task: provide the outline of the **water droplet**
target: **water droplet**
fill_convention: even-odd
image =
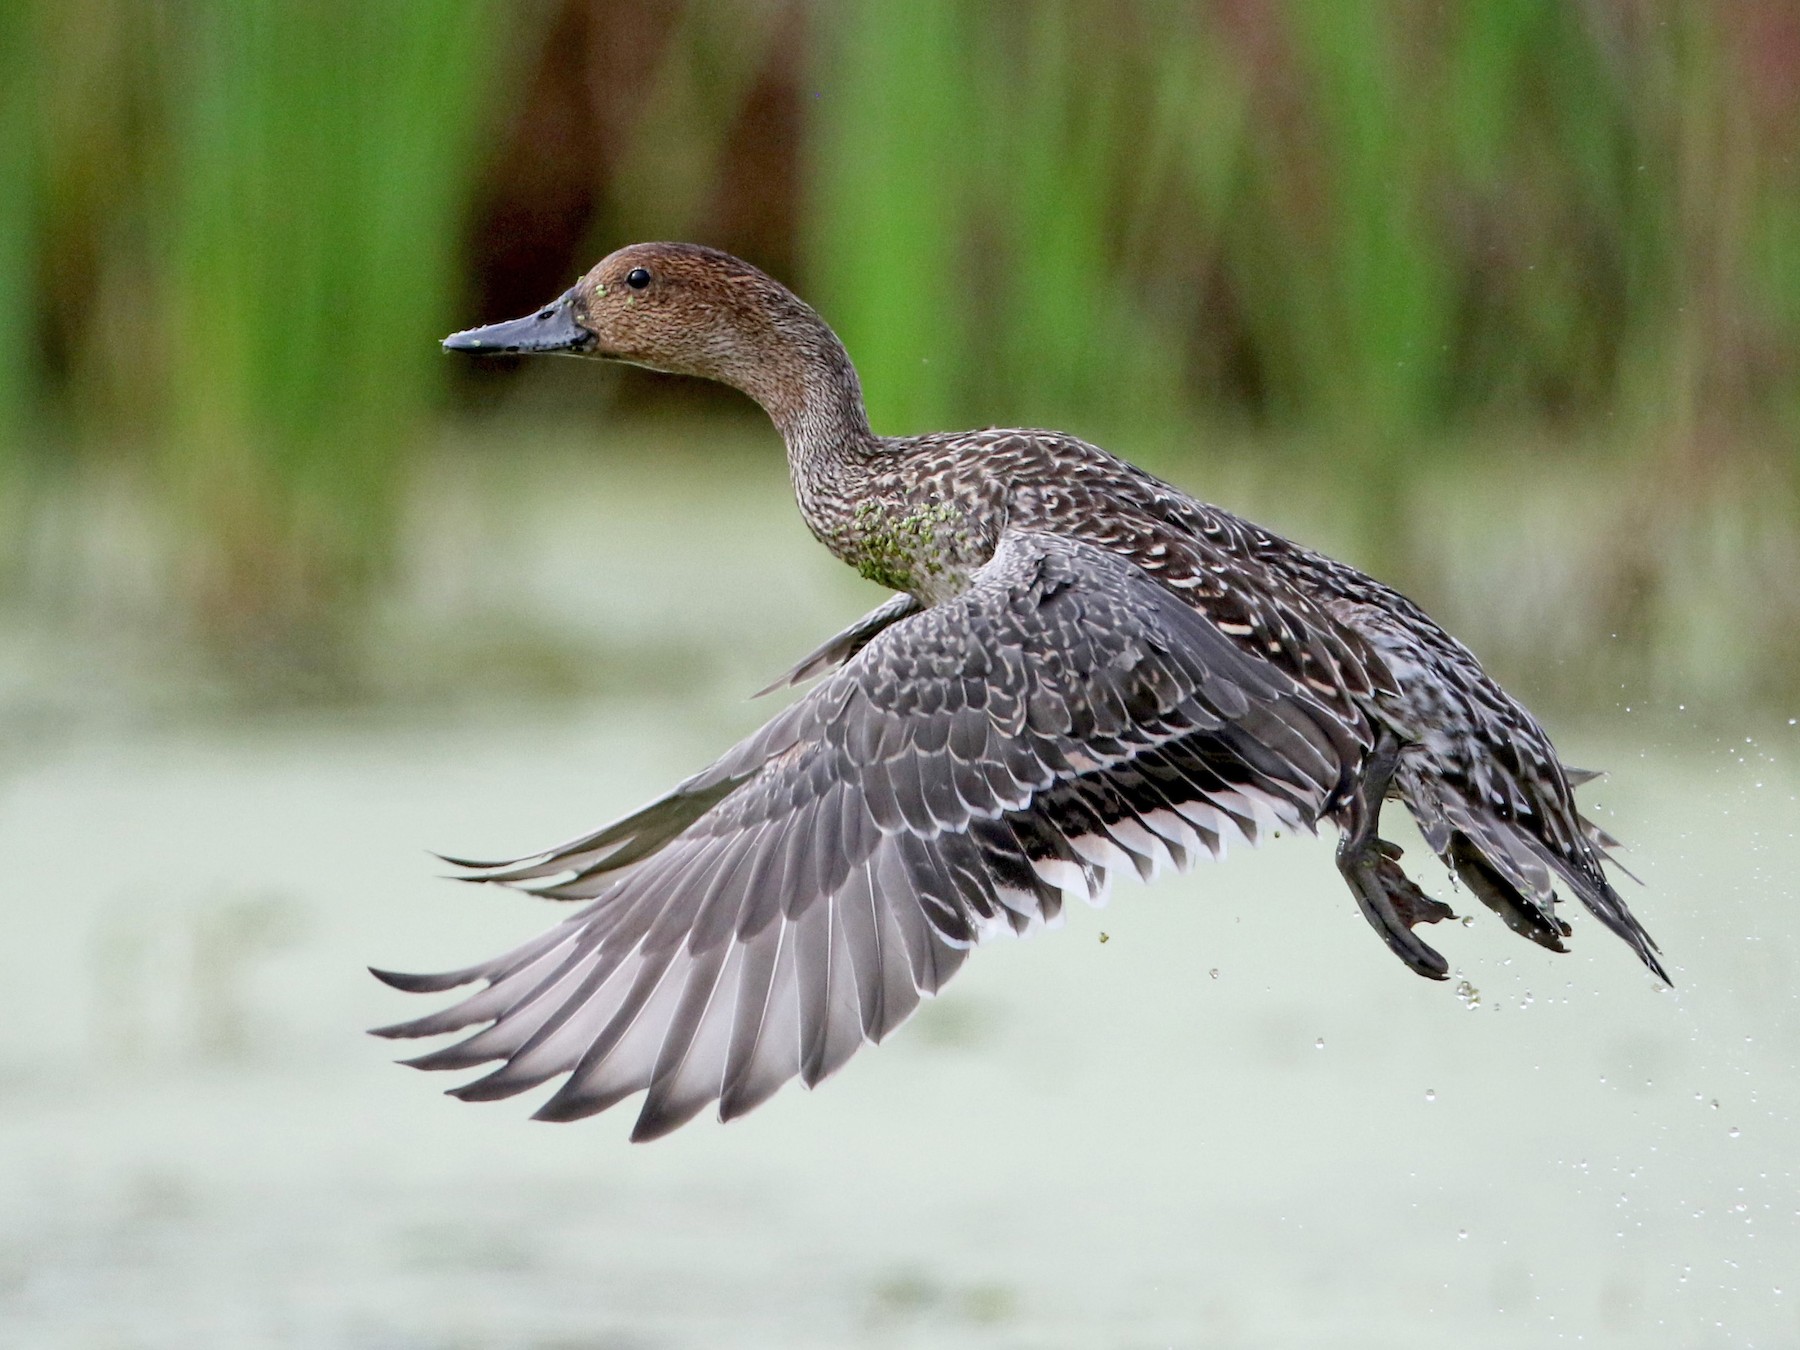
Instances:
[[[1219,968],[1211,968],[1209,971],[1209,978],[1216,980],[1220,977],[1220,972]]]
[[[1323,1050],[1325,1047],[1325,1041],[1322,1036],[1315,1041],[1314,1050]]]
[[[1469,1233],[1467,1229],[1459,1229],[1457,1236],[1459,1241],[1466,1241],[1469,1237]]]
[[[1480,991],[1466,979],[1458,982],[1455,991],[1455,995],[1469,1010],[1474,1010],[1480,1007],[1481,1003]]]
[[[1424,1098],[1427,1103],[1433,1103],[1437,1100],[1437,1095],[1434,1089],[1427,1089],[1424,1094]]]
[[[1733,1126],[1728,1129],[1728,1137],[1734,1139],[1739,1138],[1741,1133],[1739,1127]]]
[[[1461,925],[1466,928],[1470,928],[1474,926],[1475,921],[1473,915],[1466,915],[1460,918]]]

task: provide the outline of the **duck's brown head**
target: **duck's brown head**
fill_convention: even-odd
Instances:
[[[749,393],[781,423],[821,393],[820,380],[856,381],[840,344],[819,316],[777,281],[728,253],[687,243],[642,243],[622,248],[598,263],[568,291],[532,316],[456,333],[443,341],[445,350],[478,353],[552,353],[588,356],[722,381]]]

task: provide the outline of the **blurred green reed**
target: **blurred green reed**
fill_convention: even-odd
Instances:
[[[39,144],[33,133],[40,96],[37,83],[41,65],[33,58],[36,11],[22,5],[0,6],[0,354],[0,464],[14,457],[37,394],[38,383],[34,273],[39,219]]]
[[[631,120],[599,141],[597,249],[642,236],[706,233],[738,115],[792,32],[807,42],[786,79],[803,112],[795,282],[840,329],[860,366],[878,430],[1021,421],[1203,448],[1209,423],[1327,451],[1307,467],[1339,478],[1372,559],[1403,563],[1409,480],[1448,467],[1495,424],[1528,428],[1535,440],[1612,441],[1658,492],[1643,520],[1691,510],[1692,485],[1752,445],[1791,445],[1800,399],[1800,25],[1738,0],[1459,0],[1451,4],[1061,0],[1006,6],[975,0],[603,0],[627,45],[585,55],[584,80],[636,80]],[[37,1],[0,8],[0,330],[24,358],[0,362],[0,438],[52,409],[78,436],[149,436],[188,543],[188,592],[223,630],[331,614],[381,573],[411,437],[438,406],[436,340],[472,260],[460,252],[485,163],[522,107],[565,0],[511,6],[442,0]],[[29,359],[44,312],[61,337],[53,370]]]
[[[449,325],[481,126],[492,108],[489,74],[516,30],[501,7],[446,0],[213,0],[147,5],[118,0],[4,6],[0,50],[5,121],[0,147],[0,333],[15,339],[0,367],[0,430],[51,415],[62,439],[148,449],[176,541],[171,584],[206,632],[252,651],[260,640],[305,645],[369,589],[390,548],[409,443],[434,409],[442,369],[435,343]],[[55,369],[31,363],[48,335]]]
[[[473,150],[502,9],[450,0],[341,0],[300,6],[279,0],[230,0],[183,13],[168,35],[167,195],[154,214],[165,277],[171,426],[166,461],[178,500],[194,514],[203,597],[231,623],[326,613],[381,565],[395,517],[398,467],[410,434],[429,410],[442,362],[433,343],[446,327]]]
[[[917,0],[902,6],[879,0],[851,0],[816,10],[819,45],[811,116],[816,162],[806,251],[822,305],[860,365],[873,424],[891,434],[943,425],[966,405],[972,354],[983,345],[966,303],[968,270],[980,262],[970,256],[970,205],[975,185],[967,142],[976,131],[977,94],[968,53],[979,11],[964,0]]]
[[[1729,6],[1504,0],[1441,6],[1290,3],[1256,8],[1059,3],[1017,8],[934,0],[909,24],[876,2],[838,12],[818,140],[816,280],[887,409],[903,422],[967,415],[981,406],[1140,407],[1144,388],[1173,399],[1174,366],[1240,370],[1236,387],[1199,388],[1154,416],[1247,415],[1363,431],[1375,456],[1431,428],[1484,415],[1611,417],[1640,366],[1665,379],[1675,314],[1710,304],[1784,354],[1796,344],[1791,236],[1800,186],[1792,146],[1759,134],[1718,45]],[[1724,270],[1699,257],[1728,233],[1746,265]],[[1182,344],[1230,346],[1196,362]]]
[[[837,12],[822,41],[812,281],[862,367],[878,427],[895,431],[985,419],[1198,427],[1221,418],[1322,433],[1371,557],[1404,572],[1408,477],[1427,460],[1458,454],[1462,431],[1493,420],[1638,440],[1649,469],[1697,424],[1749,428],[1752,440],[1791,431],[1800,379],[1795,223],[1800,220],[1800,29],[1759,29],[1759,7],[1641,0],[1575,7],[1560,0],[1469,0],[1456,4],[1125,5],[1079,0],[1013,7],[933,0],[903,18],[871,0]]]
[[[32,500],[32,462],[25,452],[38,417],[42,381],[37,330],[36,260],[41,246],[41,144],[38,135],[41,63],[33,57],[38,36],[35,10],[15,5],[0,7],[0,582],[22,575]]]
[[[710,4],[662,4],[645,2],[639,10],[664,9],[675,12],[666,52],[650,71],[634,112],[638,135],[606,145],[604,167],[614,181],[610,195],[615,209],[594,249],[606,252],[628,240],[682,239],[705,233],[706,210],[718,192],[729,136],[760,72],[779,56],[774,45],[782,39],[780,6],[768,3]],[[637,59],[637,51],[607,49],[602,59],[610,63]],[[524,12],[548,12],[548,6],[527,4]],[[583,257],[574,264],[581,271],[594,259]]]

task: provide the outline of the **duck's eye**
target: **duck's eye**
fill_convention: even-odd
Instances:
[[[626,284],[634,290],[644,290],[650,283],[652,278],[648,270],[641,267],[631,269],[626,278]]]

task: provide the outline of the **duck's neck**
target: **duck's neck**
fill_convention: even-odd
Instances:
[[[786,444],[790,469],[798,486],[802,478],[814,479],[863,462],[874,440],[865,409],[858,378],[842,345],[830,334],[831,350],[809,353],[810,359],[798,365],[780,395],[764,404]]]
[[[835,548],[841,528],[861,498],[877,443],[869,425],[857,374],[841,341],[815,312],[795,299],[795,309],[780,316],[775,340],[763,348],[762,357],[735,382],[764,408],[785,440],[790,474],[803,515],[814,532]]]

